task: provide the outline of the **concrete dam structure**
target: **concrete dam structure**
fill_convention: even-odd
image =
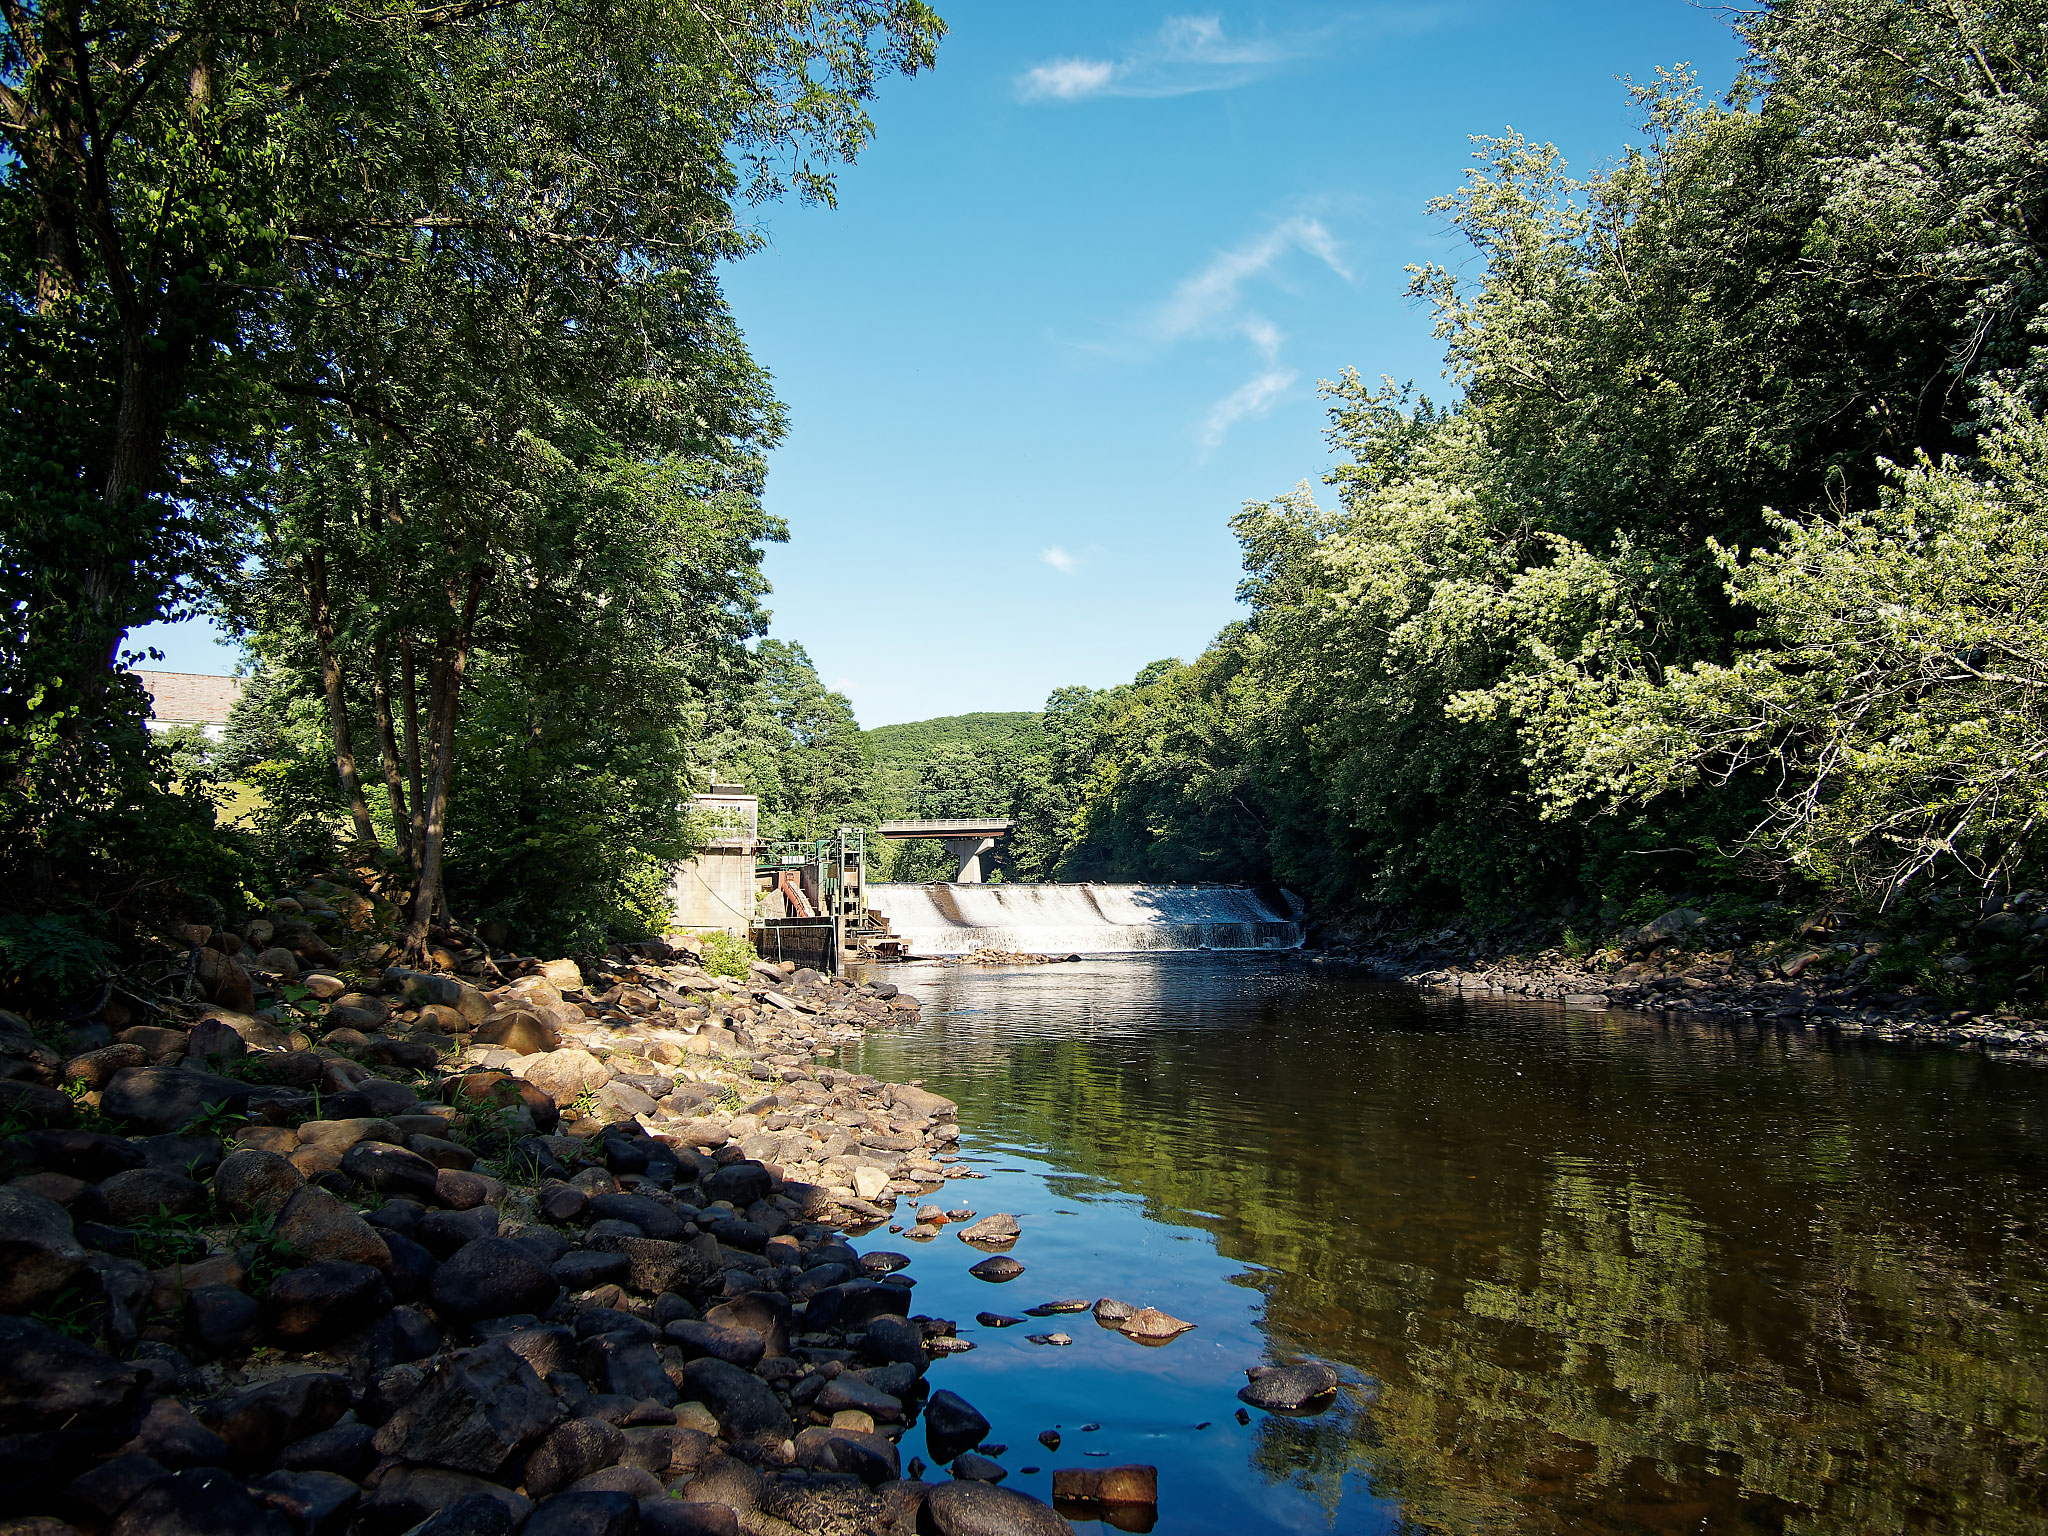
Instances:
[[[1279,888],[1201,885],[941,883],[937,884],[878,884],[867,887],[867,904],[884,916],[892,933],[905,941],[910,957],[961,955],[984,949],[1034,954],[1106,954],[1169,950],[1283,950],[1299,948],[1304,940],[1302,903]]]

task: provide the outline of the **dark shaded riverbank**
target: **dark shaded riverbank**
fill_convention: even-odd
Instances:
[[[992,1415],[1012,1468],[1052,1462],[1030,1453],[1038,1429],[1094,1421],[1109,1459],[1159,1463],[1162,1530],[1692,1531],[2048,1530],[2048,1078],[1977,1054],[1863,1044],[1762,1020],[1706,1021],[1490,998],[1432,996],[1257,958],[1174,956],[998,972],[894,967],[889,974],[927,1000],[922,1023],[870,1036],[858,1049],[862,1069],[956,1097],[965,1150],[992,1173],[973,1203],[1024,1214],[1023,1278],[995,1287],[965,1276],[975,1254],[945,1235],[919,1255],[919,1308],[957,1318],[979,1346],[938,1373]],[[1102,1293],[1159,1305],[1202,1326],[1163,1350],[1141,1350],[1080,1316],[1063,1350],[970,1325],[975,1310]],[[1300,1353],[1332,1360],[1355,1379],[1335,1411],[1315,1420],[1231,1419],[1244,1366]],[[881,1231],[859,1246],[905,1246]]]

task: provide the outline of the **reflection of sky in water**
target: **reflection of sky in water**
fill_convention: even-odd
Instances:
[[[1254,1417],[1248,1428],[1234,1418],[1244,1367],[1267,1360],[1257,1274],[1219,1255],[1208,1232],[1146,1219],[1141,1202],[1094,1178],[1064,1174],[1015,1147],[990,1147],[963,1135],[964,1154],[988,1178],[950,1182],[938,1200],[950,1208],[1012,1212],[1025,1232],[1010,1254],[1026,1265],[1025,1275],[996,1285],[966,1273],[984,1254],[948,1232],[922,1245],[881,1228],[855,1244],[863,1252],[885,1247],[913,1255],[914,1312],[954,1319],[977,1350],[934,1363],[929,1382],[958,1392],[990,1418],[1013,1485],[1050,1500],[1052,1468],[1146,1462],[1161,1468],[1161,1531],[1330,1530],[1330,1514],[1309,1493],[1276,1489],[1251,1461],[1259,1439],[1279,1424],[1288,1443],[1334,1431],[1346,1412],[1332,1412],[1328,1427]],[[1002,1330],[975,1325],[980,1310],[1017,1316],[1043,1302],[1108,1295],[1159,1308],[1199,1326],[1166,1346],[1144,1347],[1098,1325],[1088,1312],[1035,1318]],[[1393,1529],[1393,1512],[1359,1489],[1347,1494],[1343,1530]],[[1068,1333],[1070,1347],[1033,1345],[1027,1334]],[[904,1452],[929,1459],[920,1427],[904,1439]],[[1059,1452],[1046,1452],[1035,1437],[1054,1428],[1064,1437]],[[899,1204],[898,1218],[906,1225],[912,1211]]]
[[[991,1417],[1014,1486],[1049,1495],[1051,1468],[1145,1461],[1161,1468],[1160,1531],[1856,1531],[1913,1527],[2047,1533],[2048,1275],[2042,1244],[2048,1076],[1952,1054],[1823,1047],[1802,1037],[1499,1002],[1426,1001],[1368,984],[1323,982],[1271,958],[1176,955],[1019,969],[895,967],[884,973],[928,1002],[920,1025],[872,1034],[857,1052],[860,1068],[961,1099],[964,1150],[989,1177],[948,1184],[939,1203],[1020,1215],[1023,1277],[995,1286],[965,1273],[982,1255],[947,1233],[925,1246],[879,1230],[859,1243],[913,1253],[917,1311],[953,1318],[979,1348],[931,1371]],[[1339,1409],[1312,1420],[1234,1419],[1245,1366],[1302,1352],[1331,1360],[1352,1380]],[[1104,1295],[1159,1307],[1200,1327],[1160,1350],[1134,1345],[1082,1313],[983,1330],[973,1314]],[[1032,1346],[1026,1334],[1068,1332],[1071,1348]],[[1057,1426],[1066,1442],[1048,1454],[1035,1435]]]

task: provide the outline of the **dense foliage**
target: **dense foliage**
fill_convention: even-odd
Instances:
[[[1040,826],[1060,874],[1189,879],[1278,876],[1333,904],[1427,913],[1636,906],[1659,895],[1854,891],[1879,904],[1942,887],[1988,899],[2041,875],[2041,538],[2044,222],[2048,212],[2048,13],[2041,6],[1931,7],[1891,0],[1781,0],[1738,21],[1751,52],[1729,99],[1713,104],[1680,72],[1636,90],[1646,141],[1594,177],[1573,178],[1555,149],[1516,137],[1482,141],[1465,185],[1436,206],[1473,244],[1470,270],[1417,269],[1412,291],[1433,306],[1457,397],[1449,407],[1349,374],[1329,385],[1332,507],[1304,486],[1239,515],[1248,613],[1192,664],[1158,664],[1125,689],[1055,701]]]
[[[337,796],[352,842],[385,845],[411,873],[413,944],[444,907],[444,869],[479,907],[586,937],[648,905],[650,870],[688,844],[681,803],[709,760],[704,745],[757,687],[761,543],[781,535],[759,506],[764,451],[783,429],[780,410],[723,303],[716,267],[758,244],[744,207],[786,191],[819,202],[873,130],[865,108],[882,73],[927,67],[943,27],[921,0],[802,0],[765,9],[731,0],[573,10],[536,4],[360,7],[96,0],[80,8],[23,3],[0,10],[0,367],[9,399],[0,438],[0,904],[134,917],[236,900],[251,857],[297,858],[326,836]],[[144,702],[118,650],[131,627],[205,609],[240,627],[266,670],[266,715],[248,729],[287,751],[242,756],[271,805],[262,846],[235,849],[143,724]]]

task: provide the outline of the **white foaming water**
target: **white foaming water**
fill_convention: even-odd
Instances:
[[[1287,892],[1238,886],[1070,884],[934,884],[877,884],[867,888],[868,905],[886,915],[891,928],[919,956],[960,955],[984,948],[1036,954],[1115,953],[1155,950],[1286,950],[1302,946],[1301,904]]]

